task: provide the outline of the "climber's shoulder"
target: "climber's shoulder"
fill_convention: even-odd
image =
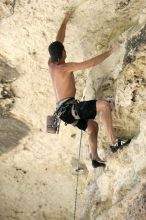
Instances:
[[[52,73],[56,72],[57,73],[63,73],[68,72],[66,67],[66,63],[62,64],[59,64],[55,62],[56,63],[52,62],[49,58],[48,63],[49,71]]]

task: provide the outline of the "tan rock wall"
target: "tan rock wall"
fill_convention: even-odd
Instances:
[[[55,105],[55,100],[47,65],[48,55],[47,48],[49,43],[55,39],[55,35],[63,18],[64,12],[71,7],[76,8],[75,13],[67,28],[65,46],[68,53],[68,61],[81,61],[101,53],[111,46],[114,42],[118,42],[120,46],[119,50],[100,65],[91,69],[74,73],[77,85],[77,98],[93,99],[106,98],[111,95],[115,100],[115,109],[113,113],[114,128],[117,136],[133,138],[130,145],[121,151],[113,155],[110,151],[108,145],[108,140],[99,116],[96,118],[100,125],[99,138],[98,142],[100,155],[108,160],[106,170],[100,169],[93,170],[89,156],[89,151],[86,133],[83,137],[81,160],[82,169],[79,175],[79,189],[77,209],[77,218],[81,220],[144,220],[146,215],[146,184],[145,180],[146,172],[146,124],[146,92],[145,88],[146,82],[146,26],[146,2],[142,0],[114,0],[96,1],[80,0],[76,1],[72,0],[27,0],[1,0],[0,6],[0,124],[0,220],[10,220],[14,219],[25,220],[73,220],[74,201],[76,181],[75,171],[77,163],[80,132],[71,126],[65,127],[62,122],[60,135],[48,135],[45,130],[46,115],[53,112]]]

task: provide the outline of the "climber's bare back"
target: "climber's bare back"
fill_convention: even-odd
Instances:
[[[63,99],[70,97],[75,97],[76,90],[75,86],[75,82],[73,72],[67,73],[64,70],[64,69],[61,64],[59,65],[56,64],[49,61],[48,63],[49,67],[49,71],[52,79],[54,91],[56,96],[56,100],[57,102]]]

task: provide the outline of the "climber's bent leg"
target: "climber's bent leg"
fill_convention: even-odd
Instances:
[[[91,119],[89,119],[87,123],[87,127],[86,131],[89,136],[89,144],[91,152],[91,159],[99,159],[99,157],[97,151],[97,142],[98,128],[98,124],[94,121]]]
[[[94,168],[101,167],[101,166],[104,167],[105,165],[105,161],[101,160],[98,155],[97,148],[97,142],[98,128],[98,124],[94,121],[91,119],[89,119],[87,123],[87,128],[86,130],[89,136],[89,144],[91,152],[90,156],[92,161],[92,165]]]
[[[112,118],[111,109],[112,111],[110,103],[106,101],[97,101],[96,104],[96,108],[97,112],[101,112],[103,122],[104,122],[108,135],[111,141],[111,145],[110,146],[111,150],[113,153],[117,151],[118,149],[122,149],[125,146],[130,143],[131,139],[126,140],[120,139],[115,139],[115,137],[112,124]]]
[[[107,131],[107,133],[110,139],[112,145],[114,145],[116,141],[113,128],[112,123],[112,121],[111,106],[109,102],[102,100],[100,100],[96,102],[96,108],[97,112],[100,112],[101,114],[102,120],[104,124]]]

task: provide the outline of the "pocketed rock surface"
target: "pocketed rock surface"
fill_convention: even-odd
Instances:
[[[77,208],[76,219],[83,220],[146,220],[146,214],[146,2],[142,0],[107,0],[103,1],[87,0],[36,0],[1,0],[0,7],[0,129],[0,220],[73,220],[74,210],[76,179],[76,171],[78,160],[78,152],[80,140],[80,131],[70,125],[66,126],[62,122],[59,135],[46,134],[46,116],[55,110],[55,99],[47,65],[48,59],[48,44],[54,41],[65,12],[70,8],[74,8],[75,12],[67,27],[64,45],[68,54],[67,61],[79,62],[102,53],[108,49],[114,44],[118,44],[119,49],[101,64],[96,67],[74,73],[76,82],[77,91],[76,98],[86,100],[111,98],[116,102],[112,112],[114,129],[117,137],[128,138],[132,139],[129,145],[114,154],[110,153],[109,140],[99,115],[95,118],[99,125],[98,151],[101,157],[106,159],[107,163],[106,168],[93,169],[90,162],[87,134],[83,133],[80,164]]]

